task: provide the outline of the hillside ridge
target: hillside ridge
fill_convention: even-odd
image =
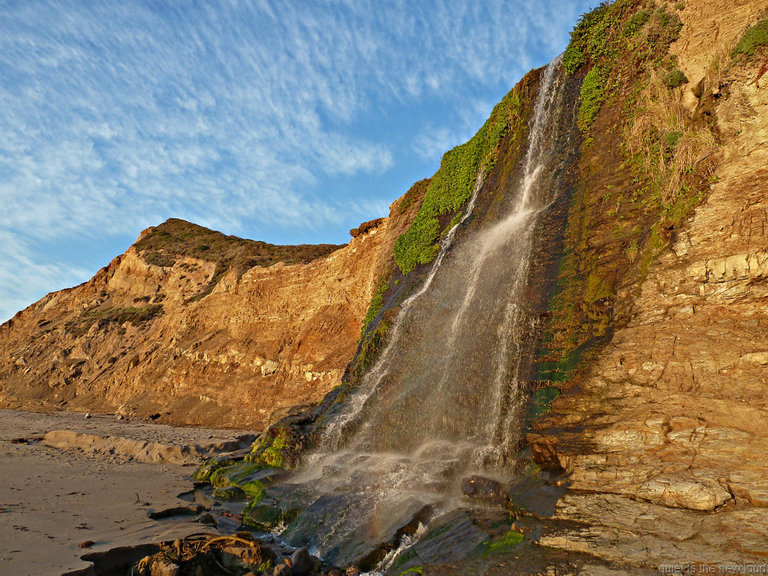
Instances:
[[[374,287],[374,280],[389,259],[395,239],[418,207],[419,201],[402,211],[396,200],[392,215],[343,244],[281,246],[229,236],[176,218],[144,230],[129,249],[80,286],[52,293],[0,325],[0,406],[36,410],[72,410],[114,413],[175,424],[263,428],[277,409],[316,400],[338,383],[353,353],[361,322]]]

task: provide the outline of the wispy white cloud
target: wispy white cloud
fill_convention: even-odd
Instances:
[[[12,317],[17,312],[33,303],[36,298],[31,298],[30,294],[41,296],[51,291],[73,285],[81,281],[86,271],[69,265],[52,262],[41,263],[35,249],[19,235],[0,230],[0,289],[0,319],[4,320]]]
[[[85,4],[33,0],[0,4],[0,231],[20,247],[23,237],[53,242],[75,236],[135,237],[139,229],[176,215],[226,230],[283,242],[299,224],[323,242],[332,228],[345,227],[351,218],[368,219],[404,191],[375,185],[378,177],[394,173],[415,154],[426,164],[477,129],[492,105],[487,95],[509,87],[534,63],[541,63],[563,48],[568,29],[587,3],[546,0],[467,2],[456,0],[395,1],[333,0],[327,2],[229,1],[171,5],[132,0],[126,2]],[[7,251],[0,253],[0,269],[28,270],[22,283],[32,295],[90,275],[68,253],[37,253],[33,243],[27,243],[16,259]],[[338,182],[370,177],[361,197],[337,194]],[[436,116],[423,116],[415,123],[390,114],[426,105]],[[387,116],[391,125],[374,136],[370,127]],[[0,300],[11,302],[10,288],[0,285]],[[403,138],[415,139],[403,147]]]
[[[413,151],[423,160],[433,160],[442,156],[442,154],[465,141],[466,141],[466,133],[446,126],[441,126],[437,127],[428,127],[415,137],[412,146]]]

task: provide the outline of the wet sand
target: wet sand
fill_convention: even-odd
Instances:
[[[81,559],[82,554],[106,551],[119,546],[130,546],[172,539],[212,529],[192,521],[190,517],[159,521],[150,520],[146,513],[186,504],[176,496],[191,489],[191,475],[195,469],[194,465],[171,462],[157,463],[138,462],[129,452],[120,452],[112,443],[106,452],[85,448],[52,448],[39,441],[51,430],[68,430],[98,437],[121,437],[173,446],[187,446],[235,439],[246,432],[195,428],[179,428],[143,423],[119,421],[110,416],[97,416],[87,419],[80,413],[40,414],[0,410],[0,574],[9,576],[38,574],[55,575],[86,568],[90,564]],[[81,550],[80,543],[94,541],[92,546]]]

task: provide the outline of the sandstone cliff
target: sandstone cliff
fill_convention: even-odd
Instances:
[[[768,0],[703,0],[669,3],[622,0],[604,4],[581,20],[563,61],[581,101],[578,123],[581,144],[567,163],[566,193],[553,206],[536,237],[546,240],[529,275],[531,309],[536,313],[529,339],[542,338],[536,358],[520,362],[533,396],[530,429],[517,454],[523,464],[530,449],[529,475],[565,491],[550,514],[527,510],[539,523],[528,536],[542,545],[590,555],[586,562],[609,562],[614,569],[595,573],[653,573],[663,564],[754,564],[768,556],[768,406],[764,392],[768,383],[768,236],[768,46],[749,56],[733,50],[748,29],[768,17]],[[479,173],[486,178],[487,194],[478,200],[476,228],[492,217],[521,160],[537,73],[530,74],[505,98],[475,138],[445,155],[441,170],[394,205],[389,219],[355,228],[350,245],[330,253],[304,253],[304,263],[272,263],[298,256],[263,248],[259,256],[226,246],[218,259],[205,259],[195,245],[149,234],[85,285],[47,297],[0,328],[0,398],[5,406],[101,410],[125,409],[175,422],[262,427],[280,408],[316,401],[339,382],[357,349],[349,384],[327,396],[322,406],[287,418],[255,447],[255,456],[285,449],[286,438],[315,432],[371,366],[401,302],[422,279],[436,252],[436,242],[461,213]],[[524,504],[512,502],[512,511],[526,513]]]
[[[688,80],[671,99],[687,127],[707,124],[717,139],[716,166],[690,219],[668,225],[657,252],[635,276],[628,272],[632,258],[626,259],[620,271],[609,257],[586,271],[611,269],[622,278],[602,295],[613,305],[603,340],[589,362],[583,362],[558,385],[563,391],[548,415],[536,421],[529,439],[538,463],[566,474],[572,490],[559,503],[554,517],[563,524],[551,525],[541,543],[590,553],[615,562],[657,567],[664,564],[750,564],[763,561],[768,551],[768,406],[765,393],[768,382],[768,316],[765,305],[768,294],[768,95],[764,51],[751,58],[732,57],[732,49],[748,28],[767,15],[765,1],[722,2],[710,0],[686,3],[679,13],[683,26],[670,50]],[[584,246],[603,243],[619,254],[628,246],[593,229],[580,236]],[[612,204],[597,186],[581,204],[582,212],[596,214]],[[595,133],[595,141],[608,142],[607,132]],[[603,171],[619,173],[621,168],[609,163]]]
[[[421,200],[411,194],[406,204],[395,202],[390,217],[367,227],[346,245],[282,247],[233,238],[175,219],[143,232],[136,243],[84,285],[48,295],[0,327],[0,406],[12,408],[116,412],[170,423],[263,428],[273,413],[283,407],[315,402],[340,382],[346,366],[354,353],[362,322],[379,276],[390,264],[394,241],[409,223]]]

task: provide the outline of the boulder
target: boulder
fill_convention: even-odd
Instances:
[[[293,575],[300,576],[310,573],[313,569],[313,564],[312,557],[305,547],[300,547],[294,551],[290,557],[291,570]]]
[[[213,493],[213,499],[225,501],[244,501],[248,499],[247,495],[239,486],[229,486],[216,489]]]
[[[152,564],[150,575],[153,576],[180,576],[180,567],[164,558],[156,558]]]
[[[275,567],[272,573],[272,576],[292,576],[293,573],[290,567],[287,564],[283,563]]]
[[[490,503],[503,503],[507,495],[500,482],[494,480],[489,478],[477,475],[473,475],[467,477],[462,480],[461,488],[463,493],[468,497],[474,500],[478,500]]]

